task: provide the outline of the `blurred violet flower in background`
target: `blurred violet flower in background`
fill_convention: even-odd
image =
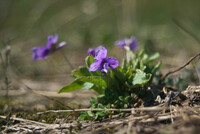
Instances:
[[[60,48],[61,48],[67,44],[65,41],[64,41],[60,43],[56,46],[55,46],[57,43],[58,39],[58,35],[56,34],[54,35],[52,35],[48,36],[48,38],[46,46],[44,46],[36,47],[32,48],[32,53],[33,51],[32,58],[34,60],[41,60],[47,58],[50,53],[54,52],[54,51],[59,49]]]
[[[138,49],[138,46],[136,42],[137,41],[135,37],[133,35],[130,39],[126,38],[125,38],[122,40],[116,41],[115,45],[121,48],[124,48],[125,46],[129,46],[132,51],[133,49],[133,51]]]
[[[109,66],[111,69],[115,69],[117,66],[118,68],[119,62],[116,58],[110,57],[106,58],[107,56],[107,49],[105,48],[106,47],[100,46],[97,48],[95,54],[96,52],[95,57],[96,61],[90,65],[89,71],[95,71],[99,70],[104,73],[107,73],[108,71]]]

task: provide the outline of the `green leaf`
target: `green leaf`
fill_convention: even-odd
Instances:
[[[128,108],[128,104],[124,104],[124,107],[122,108]]]
[[[104,111],[100,111],[95,114],[96,116],[94,118],[94,120],[96,120],[100,117],[104,117],[106,114],[105,115]]]
[[[147,61],[149,57],[148,54],[145,53],[142,58],[142,61],[146,62]]]
[[[97,108],[104,109],[104,107],[100,102],[97,106]]]
[[[78,118],[80,120],[87,120],[88,119],[88,115],[86,113],[82,113]]]
[[[102,76],[102,72],[100,71],[93,71],[95,72],[91,72],[89,73],[93,76]]]
[[[147,68],[146,67],[143,62],[144,61],[140,60],[140,68],[139,69],[143,71]]]
[[[159,70],[162,64],[163,63],[159,62],[152,68],[152,71],[151,71],[153,75]]]
[[[119,96],[119,100],[121,101],[125,101],[124,100],[123,96]]]
[[[126,96],[125,99],[125,101],[129,101],[131,97],[130,96]]]
[[[105,97],[105,95],[97,95],[97,99],[101,99]]]
[[[145,52],[145,50],[141,50],[138,54],[138,57],[143,57],[143,56]]]
[[[134,75],[132,79],[132,83],[133,87],[136,87],[141,86],[147,83],[147,81],[148,83],[151,78],[151,74],[147,74],[140,70],[137,70],[136,74]]]
[[[116,78],[117,77],[121,82],[125,83],[124,82],[126,79],[123,73],[120,71],[118,70],[123,70],[119,67],[117,68],[112,70]]]
[[[91,88],[93,89],[100,94],[103,94],[105,90],[106,87],[107,89],[107,84],[108,78],[101,76],[83,76],[85,77],[81,77],[77,80],[84,82],[94,83],[93,84],[95,85]]]
[[[92,56],[90,55],[86,57],[86,63],[87,67],[91,67],[90,66],[95,60],[96,59]]]
[[[160,54],[158,53],[154,53],[156,54],[151,55],[148,60],[148,62],[153,62],[159,58]]]
[[[90,98],[90,104],[97,104],[97,102],[95,98]]]
[[[91,111],[87,111],[87,114],[91,117],[95,116],[93,115],[95,114]]]
[[[139,63],[140,63],[139,59],[136,59],[133,64],[133,69],[135,70],[139,68]]]
[[[102,117],[106,115],[105,112],[106,111],[100,111],[96,113],[98,114],[98,115]]]
[[[105,87],[106,89],[107,85],[106,81],[107,81],[106,77],[100,76],[88,76],[86,77],[82,77],[78,79],[81,81],[92,83],[96,86]]]
[[[119,67],[117,68],[112,70],[112,72],[114,76],[112,77],[114,77],[112,81],[112,85],[110,80],[109,85],[111,86],[109,88],[113,89],[117,89],[122,90],[125,88],[126,88],[126,77],[123,75],[125,74],[120,71],[118,71],[122,69]]]
[[[84,76],[90,76],[91,75],[87,67],[78,67],[80,68],[72,71],[72,76],[75,76],[73,77],[78,78]]]
[[[76,80],[70,84],[62,88],[58,93],[69,92],[81,89],[90,89],[95,85],[93,83],[81,81],[78,79]]]

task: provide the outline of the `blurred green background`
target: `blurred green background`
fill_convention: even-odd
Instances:
[[[67,83],[66,81],[69,77],[71,71],[61,54],[57,52],[49,57],[48,59],[40,61],[32,61],[31,56],[32,55],[31,48],[34,47],[44,45],[46,44],[47,36],[55,33],[59,34],[59,41],[68,41],[68,45],[63,49],[68,56],[74,66],[77,67],[84,64],[84,59],[87,54],[87,49],[90,47],[95,47],[102,44],[106,46],[110,49],[109,54],[120,59],[124,51],[114,46],[114,42],[125,37],[129,37],[133,35],[137,37],[138,43],[142,46],[146,46],[150,52],[160,51],[163,63],[175,63],[177,65],[196,53],[199,52],[200,34],[200,0],[140,0],[14,0],[0,0],[0,49],[2,50],[6,45],[10,45],[12,50],[10,61],[10,68],[11,72],[21,78],[27,78],[35,80],[52,80]]]

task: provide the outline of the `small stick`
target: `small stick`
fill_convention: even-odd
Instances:
[[[161,110],[166,109],[168,108],[156,107],[146,107],[142,108],[138,108],[122,109],[89,109],[91,108],[87,109],[82,109],[66,110],[50,110],[43,112],[38,112],[37,114],[52,113],[58,113],[73,112],[79,112],[94,111],[105,111],[103,110],[110,111],[121,112],[125,112],[140,111],[163,111]]]
[[[165,116],[158,116],[158,119],[156,121],[163,121],[171,119],[179,118],[182,116],[180,115],[167,115]],[[151,118],[141,121],[143,123],[147,123],[154,122],[155,120],[155,118]]]
[[[174,123],[174,119],[171,117],[173,117],[172,110],[172,106],[170,104],[170,112],[171,118],[171,122]]]
[[[66,61],[72,70],[75,68],[73,66],[66,55],[62,49],[60,50]]]
[[[167,73],[162,77],[161,76],[160,83],[164,80],[165,80],[165,78],[171,74],[179,71],[184,68],[188,65],[196,58],[200,56],[200,53],[199,53],[195,55],[188,60],[185,64],[180,67],[179,67],[174,70],[170,71]]]
[[[48,124],[43,123],[39,122],[26,119],[14,117],[10,117],[10,120],[13,120],[21,122],[25,122],[35,124],[37,124],[41,126],[47,126]],[[1,116],[0,114],[0,119],[2,119],[6,120],[6,116]]]

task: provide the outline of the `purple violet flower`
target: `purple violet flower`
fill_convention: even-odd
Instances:
[[[129,46],[132,51],[133,49],[133,51],[138,49],[138,46],[136,42],[137,41],[135,37],[133,35],[130,39],[126,38],[125,38],[122,40],[116,41],[115,45],[121,48],[124,48],[125,46]]]
[[[91,56],[95,57],[96,52],[103,47],[105,46],[100,45],[102,46],[98,46],[97,48],[89,48],[88,51],[88,55],[93,55]]]
[[[111,69],[115,69],[117,66],[118,68],[119,62],[116,58],[110,57],[106,58],[107,56],[107,49],[105,47],[101,46],[99,46],[96,51],[95,53],[95,57],[96,61],[91,64],[89,70],[90,71],[95,71],[99,70],[104,73],[107,73],[108,71],[109,66]]]
[[[60,43],[56,46],[55,46],[57,43],[58,39],[58,35],[56,34],[54,35],[52,35],[48,36],[48,38],[46,46],[44,46],[36,47],[32,48],[32,53],[33,51],[32,58],[34,60],[41,60],[47,58],[49,54],[55,51],[56,50],[61,48],[67,44],[65,41],[64,41]]]

